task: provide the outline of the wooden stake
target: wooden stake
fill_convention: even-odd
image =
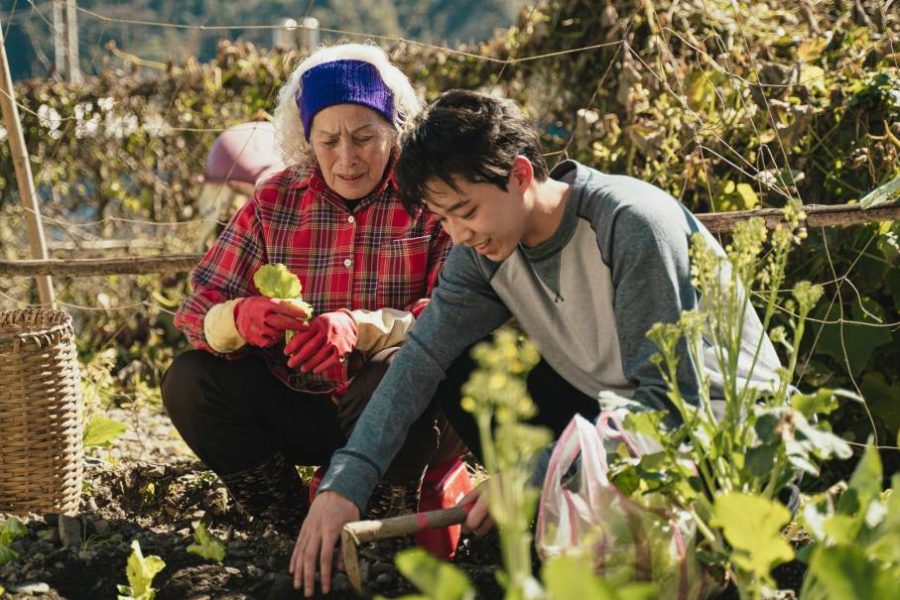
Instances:
[[[68,82],[74,84],[81,83],[82,79],[80,68],[80,55],[78,43],[77,10],[76,0],[67,0],[66,7],[66,41],[67,49],[66,53]]]
[[[48,256],[30,165],[18,113],[5,45],[2,23],[0,23],[0,88],[0,101],[3,117],[9,140],[18,189],[26,212],[25,216],[29,231],[29,238],[32,254],[35,258],[47,260]],[[44,306],[53,307],[55,303],[52,281],[48,275],[35,277],[41,302]]]

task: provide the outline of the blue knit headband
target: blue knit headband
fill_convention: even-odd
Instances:
[[[383,81],[377,68],[370,63],[359,60],[337,60],[312,67],[301,76],[301,87],[296,98],[296,102],[300,112],[306,140],[309,141],[313,117],[323,109],[336,104],[349,103],[365,106],[379,113],[390,123],[394,124],[393,101],[393,94]]]

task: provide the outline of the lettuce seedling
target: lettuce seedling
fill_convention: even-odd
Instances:
[[[299,278],[288,270],[284,264],[279,263],[272,265],[264,265],[257,270],[253,278],[254,283],[262,295],[287,301],[303,310],[306,314],[306,320],[309,320],[313,312],[312,306],[301,298],[302,286]],[[285,343],[289,342],[294,332],[290,330],[285,332]]]
[[[128,559],[126,566],[126,574],[129,585],[118,585],[118,600],[154,600],[156,591],[152,586],[153,579],[165,566],[164,561],[157,556],[151,555],[144,558],[138,540],[131,542],[132,552]]]
[[[199,523],[195,529],[193,538],[195,542],[187,547],[187,552],[195,554],[209,560],[220,562],[225,558],[226,552],[225,546],[223,542],[215,536],[210,534],[202,523]]]

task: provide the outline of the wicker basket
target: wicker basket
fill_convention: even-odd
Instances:
[[[0,312],[0,512],[25,513],[64,513],[77,512],[81,490],[83,468],[82,453],[82,412],[80,379],[71,318],[65,312],[41,309]]]

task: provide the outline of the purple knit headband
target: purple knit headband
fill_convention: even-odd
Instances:
[[[365,106],[379,113],[390,123],[394,124],[394,111],[393,94],[383,81],[377,68],[370,63],[359,60],[337,60],[318,65],[307,70],[301,77],[301,87],[296,98],[296,102],[300,112],[305,138],[309,141],[313,117],[323,109],[336,104],[349,103]]]

